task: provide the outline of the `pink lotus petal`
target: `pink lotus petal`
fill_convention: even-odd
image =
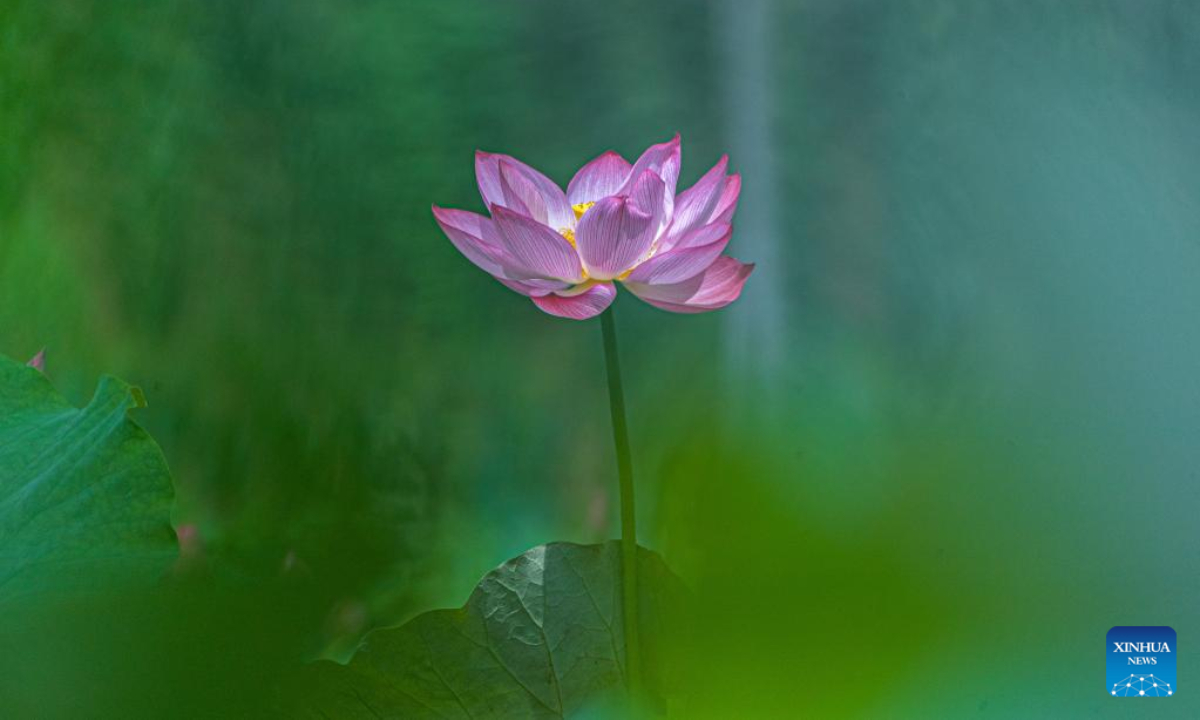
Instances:
[[[530,279],[526,280],[516,280],[495,276],[495,279],[513,291],[528,297],[539,297],[547,295],[554,291],[569,288],[573,284],[555,280]]]
[[[499,240],[507,252],[515,261],[515,265],[503,267],[505,277],[518,280],[525,280],[537,278],[577,283],[583,280],[579,255],[563,236],[546,226],[518,213],[495,204],[491,209]]]
[[[490,274],[503,275],[502,268],[505,252],[497,243],[486,240],[484,235],[495,234],[489,232],[492,220],[472,212],[462,210],[442,208],[435,205],[432,209],[436,221],[455,247],[473,263]]]
[[[677,283],[692,278],[708,269],[721,255],[730,240],[733,228],[728,224],[720,223],[699,228],[688,236],[689,241],[692,237],[698,237],[709,242],[697,242],[686,247],[680,247],[658,254],[637,266],[629,276],[626,282],[650,285],[659,285]]]
[[[728,161],[727,155],[723,157],[693,186],[679,195],[676,199],[671,225],[666,235],[660,242],[660,247],[667,250],[675,246],[680,238],[698,226],[708,222],[714,211],[725,187],[726,181],[725,173]]]
[[[568,201],[573,205],[595,202],[617,194],[626,183],[633,166],[616,152],[609,151],[602,154],[585,165],[577,172],[568,185],[567,194]]]
[[[679,239],[671,250],[679,250],[707,245],[716,242],[731,233],[732,225],[722,222],[714,222],[697,227]]]
[[[563,192],[554,182],[538,171],[508,155],[496,154],[477,151],[475,161],[476,176],[481,194],[487,206],[499,205],[527,215],[524,208],[511,206],[506,198],[500,166],[502,161],[536,189],[536,193],[546,209],[546,223],[554,229],[570,227],[575,216]]]
[[[45,372],[45,349],[43,348],[32,358],[27,362],[27,366],[35,369],[44,374]]]
[[[622,190],[622,194],[632,193],[632,187],[646,170],[652,170],[662,179],[667,189],[667,220],[672,216],[675,194],[681,161],[680,135],[676,134],[673,139],[667,142],[651,146],[636,161]]]
[[[556,280],[546,280],[529,278],[516,267],[520,264],[503,248],[492,220],[471,212],[434,206],[433,211],[436,221],[455,247],[468,259],[511,289],[528,296],[542,295],[570,286],[570,283]]]
[[[590,277],[600,280],[609,280],[617,277],[647,254],[656,238],[664,212],[665,185],[655,172],[647,169],[635,184],[629,197],[619,196],[602,199],[581,218],[576,229],[577,248]]]
[[[732,217],[736,209],[741,187],[741,177],[738,173],[726,178],[724,187],[713,211],[710,221],[728,223],[732,221]]]
[[[486,206],[503,205],[505,200],[499,173],[499,163],[500,155],[485,152],[477,150],[475,154],[475,172],[480,193]]]
[[[652,285],[629,282],[625,286],[641,299],[658,308],[677,313],[700,313],[724,307],[738,298],[746,280],[754,269],[754,264],[744,264],[728,256],[719,257],[703,274],[681,282],[662,285]]]
[[[616,291],[611,283],[599,283],[576,295],[566,296],[554,294],[533,298],[533,302],[542,310],[548,314],[571,319],[582,320],[594,317],[604,311],[612,302],[616,295]]]
[[[527,216],[544,225],[548,224],[548,213],[546,201],[534,183],[525,177],[517,166],[510,161],[502,158],[499,162],[499,171],[501,186],[505,199],[505,207]]]
[[[576,228],[577,249],[591,277],[602,273],[614,278],[623,271],[614,260],[620,248],[625,250],[622,255],[627,256],[630,262],[637,259],[641,254],[629,252],[627,239],[631,236],[639,239],[647,235],[652,218],[649,214],[642,213],[630,207],[629,199],[624,196],[613,196],[598,201],[580,220]]]
[[[670,204],[673,200],[664,183],[658,175],[651,170],[647,170],[634,182],[629,195],[630,205],[632,209],[652,216],[653,220],[651,224],[651,244],[660,237],[670,222],[671,216]]]
[[[505,240],[501,237],[495,221],[490,220],[481,225],[483,232],[483,240],[490,246],[496,248],[500,264],[500,273],[495,275],[496,279],[512,289],[529,296],[539,296],[554,291],[570,287],[575,283],[554,279],[546,279],[538,277],[529,277],[529,271],[524,268],[523,264],[511,255],[506,248]]]

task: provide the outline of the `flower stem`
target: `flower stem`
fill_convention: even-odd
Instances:
[[[621,525],[622,588],[627,689],[635,700],[641,694],[641,660],[638,627],[637,551],[634,489],[623,391],[620,370],[613,309],[610,305],[601,315],[611,415],[619,478]]]

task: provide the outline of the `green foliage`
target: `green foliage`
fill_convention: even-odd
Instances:
[[[169,519],[173,493],[171,478],[161,452],[150,436],[127,417],[128,410],[145,405],[140,391],[116,379],[104,377],[90,403],[83,410],[72,407],[36,369],[0,356],[0,603],[60,592],[96,589],[98,580],[139,580],[159,576],[176,550]]]
[[[577,717],[619,704],[624,682],[624,645],[619,587],[620,545],[614,541],[598,545],[555,543],[538,546],[498,567],[483,578],[462,609],[427,612],[399,627],[371,632],[348,665],[325,661],[314,664],[300,685],[303,707],[315,718],[544,718]],[[650,691],[664,694],[673,684],[661,671],[674,665],[663,657],[677,631],[682,585],[657,555],[643,549],[639,558],[640,624],[648,669],[657,670],[646,678]]]

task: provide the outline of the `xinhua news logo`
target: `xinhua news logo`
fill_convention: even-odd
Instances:
[[[1176,633],[1172,628],[1164,626],[1118,626],[1108,630],[1107,639],[1106,681],[1108,694],[1117,697],[1172,697],[1176,691],[1176,658],[1177,654]]]

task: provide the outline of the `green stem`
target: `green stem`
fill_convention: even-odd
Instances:
[[[637,699],[641,690],[641,660],[638,627],[637,553],[634,488],[623,392],[620,370],[613,309],[611,305],[601,316],[613,433],[618,466],[621,520],[622,592],[627,685],[630,695]]]

